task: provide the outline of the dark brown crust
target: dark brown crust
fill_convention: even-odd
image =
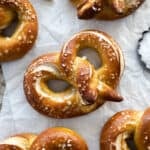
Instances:
[[[82,4],[82,0],[70,0],[74,3],[78,10],[78,17],[81,19],[87,19],[95,17],[95,18],[99,19],[108,20],[112,20],[121,18],[129,15],[137,9],[145,0],[137,0],[136,4],[132,5],[134,6],[129,7],[124,0],[120,1],[116,0],[97,0],[93,1],[87,0],[83,3]]]
[[[121,64],[121,53],[116,43],[111,41],[113,40],[108,36],[101,32],[93,31],[84,31],[74,36],[75,38],[72,39],[66,45],[67,49],[63,48],[61,54],[57,53],[53,53],[47,54],[38,58],[31,63],[26,72],[24,78],[24,90],[28,101],[34,109],[43,114],[51,117],[60,118],[66,118],[78,116],[86,114],[94,110],[104,103],[104,101],[118,101],[122,100],[122,97],[118,96],[114,90],[118,84],[121,74],[123,66]],[[92,42],[95,41],[95,37],[94,34],[98,35],[96,38],[101,38],[98,36],[104,36],[108,40],[105,45],[100,42],[94,43],[96,47],[99,43],[105,47],[102,49],[106,51],[103,55],[103,59],[104,66],[108,63],[110,68],[103,67],[96,71],[92,65],[88,61],[76,56],[77,50],[75,47],[80,43],[80,38],[84,38],[85,42],[90,41]],[[63,92],[57,93],[53,91],[48,88],[45,82],[47,80],[51,80],[54,79],[59,79],[67,81],[72,87]],[[42,66],[49,67],[53,71],[43,70],[33,71]],[[108,41],[112,43],[109,49],[105,48],[108,46]],[[114,59],[110,54],[115,50]],[[116,73],[114,78],[112,80],[111,74],[113,74]],[[88,34],[89,40],[85,38]],[[78,36],[79,43],[76,42]],[[99,79],[103,74],[104,76],[103,78]],[[100,46],[99,50],[102,48]],[[103,53],[101,49],[101,53]],[[107,53],[108,49],[108,55]]]
[[[17,28],[15,32],[10,38],[6,37],[0,37],[0,62],[14,60],[24,56],[32,47],[34,44],[37,36],[38,26],[37,18],[36,13],[34,9],[28,0],[1,0],[0,3],[0,7],[5,7],[9,9],[11,9],[17,12],[18,15],[19,13],[19,18],[20,24]]]
[[[40,150],[45,148],[45,150],[56,150],[60,149],[71,150],[88,150],[86,143],[78,134],[73,131],[72,130],[60,127],[56,127],[58,128],[52,128],[48,129],[40,134],[34,142],[31,147],[30,150],[35,150],[40,149]]]
[[[104,126],[101,133],[100,144],[100,148],[103,150],[116,150],[117,148],[116,141],[119,135],[123,133],[127,133],[131,134],[135,131],[136,127],[138,118],[139,120],[139,112],[132,110],[128,110],[120,112],[117,113],[108,120]]]

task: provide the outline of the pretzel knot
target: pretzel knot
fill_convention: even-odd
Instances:
[[[116,43],[110,36],[105,33],[96,31],[82,31],[71,38],[64,46],[61,53],[55,53],[47,54],[38,58],[32,62],[27,71],[24,78],[24,87],[25,93],[29,102],[35,109],[44,114],[53,117],[60,118],[64,118],[82,115],[90,112],[96,109],[106,101],[121,101],[122,99],[114,90],[117,86],[121,75],[123,71],[124,64],[123,57],[121,51],[119,47]],[[89,47],[97,51],[102,62],[101,67],[96,70],[92,64],[87,60],[83,58],[77,56],[78,51],[83,49]],[[58,79],[66,81],[72,86],[62,92],[57,93],[48,88],[46,81],[55,79]]]
[[[136,149],[141,150],[149,150],[150,146],[150,118],[149,120],[150,112],[150,108],[149,108],[144,111],[127,110],[119,112],[116,114],[111,118],[110,118],[104,126],[102,131],[100,145],[101,145],[101,149],[106,150],[126,150],[130,149],[128,144],[127,143],[127,139],[133,139]]]
[[[78,13],[78,17],[82,19],[87,19],[95,17],[99,19],[104,19],[108,20],[120,18],[126,16],[130,14],[138,8],[144,1],[145,0],[128,0],[130,1],[124,0],[71,0],[75,5],[77,7]]]
[[[41,134],[37,135],[31,133],[23,134],[16,135],[9,138],[1,142],[0,143],[0,150],[88,150],[87,145],[83,138],[78,134],[74,131],[67,128],[60,127],[56,127],[54,128],[50,128],[42,132]]]
[[[5,61],[9,61],[20,58],[21,57],[25,55],[32,47],[34,43],[37,36],[38,25],[37,21],[37,17],[34,9],[28,0],[0,0],[0,33],[10,25],[14,20],[18,19],[18,24],[15,30],[11,36],[7,36],[1,35],[0,38],[0,62]]]

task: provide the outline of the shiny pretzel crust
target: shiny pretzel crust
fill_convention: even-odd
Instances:
[[[30,133],[26,134],[23,134],[15,135],[1,142],[0,143],[0,150],[65,150],[88,150],[87,145],[83,138],[74,131],[67,128],[60,127],[56,127],[54,128],[50,128],[44,131],[40,134],[39,135],[35,135]]]
[[[95,17],[95,18],[100,19],[107,20],[111,20],[121,18],[127,16],[136,10],[145,0],[71,0],[77,8],[78,12],[78,17],[82,19],[87,19]]]
[[[150,148],[150,118],[149,120],[150,112],[150,107],[143,112],[142,111],[128,110],[124,110],[126,111],[119,112],[109,119],[105,125],[104,126],[102,130],[100,142],[100,146],[102,150],[128,150],[129,148],[127,144],[126,139],[130,138],[130,137],[132,134],[134,139],[133,139],[136,146],[138,150],[145,150]]]
[[[25,75],[24,82],[24,88],[27,99],[31,106],[41,113],[46,115],[50,117],[61,118],[65,118],[77,116],[82,115],[91,111],[97,107],[98,107],[96,103],[92,105],[86,105],[83,101],[78,91],[73,84],[72,81],[68,80],[61,72],[60,68],[59,67],[59,54],[57,53],[51,53],[40,57],[34,61],[32,63],[28,68],[28,69]],[[72,87],[63,92],[59,93],[52,91],[44,84],[46,79],[61,79],[66,81],[73,85],[72,86]],[[47,66],[44,70],[43,66]],[[42,66],[42,69],[38,69],[41,68]]]
[[[57,149],[64,150],[62,149],[71,150],[88,150],[86,143],[82,138],[82,137],[75,132],[69,129],[60,127],[55,127],[57,128],[51,128],[45,131],[39,135],[32,145],[30,149],[32,150],[36,150],[38,149],[43,150],[41,149],[50,150],[59,150]]]
[[[13,18],[12,16],[13,14],[9,10],[11,11],[12,10],[18,14],[19,24],[16,29],[14,33],[11,37],[6,37],[0,36],[0,62],[6,61],[10,61],[16,59],[17,59],[25,55],[32,47],[36,39],[37,35],[38,25],[37,21],[37,17],[34,9],[28,0],[0,0],[0,6],[1,10],[3,7],[7,10],[9,14],[6,16],[10,17],[6,21],[6,22],[1,23],[5,25],[0,26],[0,28],[2,28],[5,26],[8,26],[8,24],[12,19]]]
[[[83,115],[88,113],[96,109],[106,101],[121,101],[122,99],[114,90],[117,86],[124,67],[124,63],[121,51],[117,44],[106,34],[102,32],[94,31],[84,31],[80,33],[73,36],[67,44],[65,44],[60,55],[60,53],[53,53],[42,56],[33,61],[26,71],[24,79],[24,89],[27,99],[32,106],[34,108],[41,113],[51,117],[60,118],[65,118]],[[93,48],[97,49],[103,61],[102,66],[97,70],[86,60],[77,56],[76,53],[81,43],[82,47],[87,46],[83,43],[89,44]],[[59,79],[64,80],[72,86],[62,92],[57,93],[48,88],[46,81],[55,79]],[[66,47],[68,47],[70,51],[66,51]],[[75,42],[78,38],[79,42]],[[81,40],[83,37],[84,41]]]
[[[117,86],[121,76],[124,69],[124,61],[122,53],[120,48],[116,42],[107,34],[103,32],[94,30],[86,30],[74,35],[64,46],[61,52],[60,58],[61,68],[66,75],[67,76],[77,81],[77,85],[79,89],[79,91],[83,98],[90,101],[95,101],[100,95],[100,97],[108,100],[109,98],[112,102],[115,99],[119,101],[120,97],[115,96],[115,93],[109,88],[115,89]],[[97,51],[102,63],[101,67],[99,69],[95,70],[93,65],[90,64],[85,61],[77,61],[76,63],[76,59],[78,52],[85,48],[91,48],[96,51]],[[75,72],[77,74],[77,78],[73,77]],[[109,96],[108,93],[112,93]],[[108,92],[108,91],[112,91],[113,92]],[[114,94],[114,99],[113,97]]]

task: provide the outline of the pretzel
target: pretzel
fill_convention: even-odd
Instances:
[[[4,29],[10,25],[14,18],[16,18],[16,14],[17,14],[19,22],[18,25],[15,30],[11,37],[0,36],[0,62],[14,60],[24,56],[32,47],[34,43],[37,36],[38,25],[37,21],[37,17],[34,9],[28,0],[0,0],[0,28],[1,30]]]
[[[58,127],[54,128],[50,128],[38,135],[30,134],[32,133],[16,135],[9,138],[0,143],[0,150],[88,150],[87,145],[80,135],[79,135],[75,132],[69,129],[61,127]]]
[[[81,19],[89,19],[94,17],[94,18],[107,20],[111,20],[121,18],[127,16],[137,9],[145,0],[71,0],[76,7],[77,7],[78,13],[78,17]]]
[[[37,137],[37,135],[36,134],[28,133],[21,133],[23,134],[18,134],[10,137],[0,142],[0,150],[29,150],[32,144]]]
[[[98,31],[94,31],[83,31],[73,36],[64,46],[61,53],[53,53],[47,54],[38,58],[31,63],[28,68],[25,74],[24,81],[24,88],[25,94],[29,103],[39,112],[51,117],[60,118],[65,118],[83,115],[88,113],[96,109],[106,101],[113,101],[118,102],[123,99],[113,90],[117,87],[121,75],[123,71],[124,63],[122,53],[119,47],[113,39],[105,33]],[[96,70],[93,65],[89,63],[89,61],[83,58],[77,56],[76,52],[85,47],[90,47],[96,49],[98,52],[102,61],[102,66]],[[72,86],[62,92],[55,92],[48,88],[46,81],[54,79],[63,80],[69,83]]]
[[[150,122],[149,118],[150,114],[150,108],[149,108],[144,111],[127,110],[119,112],[116,114],[111,118],[110,118],[104,126],[102,131],[100,143],[100,146],[102,150],[128,150],[130,149],[126,141],[129,138],[133,136],[135,145],[138,150],[149,150],[150,146]]]

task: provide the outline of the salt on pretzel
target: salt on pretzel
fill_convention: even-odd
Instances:
[[[110,88],[115,89],[117,86],[123,71],[124,67],[124,62],[122,53],[120,48],[116,42],[107,34],[101,31],[91,30],[86,30],[74,35],[64,46],[61,52],[60,59],[60,65],[62,70],[66,75],[67,76],[76,82],[77,80],[77,85],[82,96],[84,98],[87,100],[92,101],[96,100],[99,96],[104,98],[106,92],[106,100],[110,95],[110,100],[112,100],[116,98],[117,101],[117,97],[113,98],[113,92]],[[100,67],[96,70],[93,66],[86,61],[79,61],[76,59],[78,52],[85,48],[91,48],[96,51],[97,51],[100,59],[102,63]],[[75,77],[75,72],[77,74],[75,79],[74,75]],[[112,94],[108,95],[109,91]]]
[[[98,19],[111,20],[121,18],[126,16],[130,14],[138,8],[144,1],[145,0],[71,0],[75,5],[77,7],[78,13],[78,17],[81,19],[87,19],[92,18],[94,17]]]
[[[137,149],[140,150],[148,150],[150,147],[150,108],[149,108],[144,111],[127,110],[116,113],[113,117],[110,118],[104,126],[101,134],[100,145],[101,149],[104,150],[128,150],[130,149],[126,141],[126,140],[132,136]]]
[[[122,53],[118,45],[110,36],[105,33],[98,31],[91,30],[89,31],[83,31],[73,36],[64,46],[61,53],[51,53],[40,57],[33,61],[26,71],[24,79],[24,88],[25,94],[29,103],[39,112],[51,117],[60,118],[65,118],[77,116],[89,113],[97,108],[101,105],[106,101],[114,101],[118,102],[122,100],[122,99],[114,90],[117,86],[124,67],[124,63]],[[87,47],[93,48],[98,52],[101,59],[102,63],[101,67],[96,70],[92,64],[87,60],[77,56],[77,52],[81,49]],[[48,88],[47,84],[46,84],[48,80],[52,80],[54,79],[63,80],[69,83],[72,86],[62,92],[55,92]]]
[[[86,142],[85,142],[81,136],[74,131],[67,128],[60,127],[56,127],[54,128],[50,128],[44,131],[40,134],[39,135],[35,135],[30,133],[26,134],[21,134],[13,136],[5,140],[0,143],[0,150],[88,150]]]
[[[34,9],[28,0],[0,0],[0,20],[4,20],[0,23],[0,29],[4,29],[4,28],[8,27],[8,26],[14,18],[14,17],[18,16],[18,25],[15,30],[11,37],[0,36],[0,62],[7,61],[9,61],[17,59],[25,55],[32,47],[34,43],[37,36],[38,25],[37,21],[37,17]]]

